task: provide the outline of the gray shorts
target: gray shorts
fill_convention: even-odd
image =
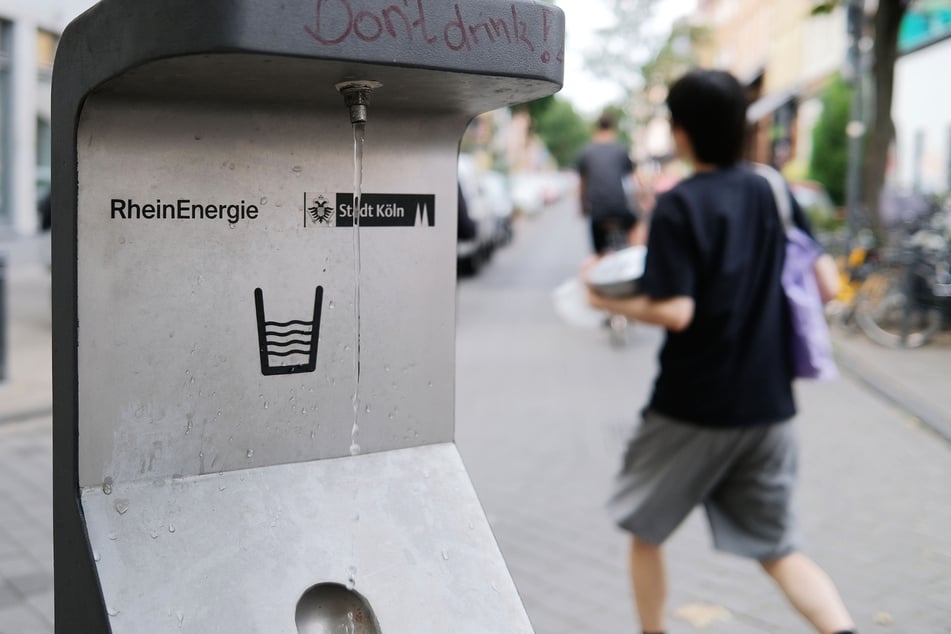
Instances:
[[[740,428],[712,429],[680,422],[649,411],[629,444],[607,508],[617,525],[649,543],[661,545],[699,503],[704,505],[716,549],[761,561],[778,559],[799,549],[792,501],[797,469],[798,449],[791,422]]]

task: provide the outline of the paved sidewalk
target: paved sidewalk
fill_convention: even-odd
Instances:
[[[53,632],[52,500],[50,419],[46,417],[14,424],[0,425],[0,634],[43,634]]]
[[[626,537],[608,524],[603,511],[604,492],[617,465],[621,447],[649,387],[659,333],[639,326],[626,349],[611,349],[602,331],[579,331],[561,324],[551,312],[550,281],[568,275],[557,233],[566,229],[556,215],[523,228],[511,250],[500,253],[484,276],[462,284],[459,294],[456,440],[538,634],[626,633],[635,631],[626,573]],[[867,378],[798,386],[802,411],[799,426],[803,448],[801,504],[806,548],[834,575],[863,632],[951,634],[951,445],[920,423],[925,410],[946,416],[949,411],[951,348],[941,345],[914,351],[886,351],[836,333],[839,349]],[[49,278],[40,261],[21,257],[9,276],[11,374],[0,395],[0,634],[43,634],[52,632],[52,541],[50,381]],[[808,631],[752,563],[712,553],[702,516],[694,513],[673,538],[669,550],[672,581],[670,634],[804,633]],[[893,388],[918,414],[891,404],[865,385],[873,381]]]
[[[0,425],[50,414],[52,389],[50,274],[40,255],[42,241],[25,240],[16,246],[0,245],[0,254],[6,254],[6,330],[7,352],[5,380],[0,381]],[[0,316],[0,327],[4,326],[4,318]]]
[[[951,362],[951,333],[942,333],[926,346],[915,350],[886,349],[868,340],[861,332],[851,331],[837,327],[832,330],[834,344],[841,368],[878,394],[914,416],[951,442]]]
[[[584,236],[584,227],[555,216],[539,218],[529,232],[520,232],[511,252],[502,252],[483,275],[462,286],[459,295],[457,394],[457,441],[538,634],[637,631],[627,582],[627,537],[608,523],[603,504],[624,443],[650,387],[660,333],[638,325],[627,348],[612,350],[604,332],[572,329],[556,320],[551,309],[550,289],[572,274],[584,251],[570,236]],[[835,578],[862,632],[951,633],[951,494],[951,447],[902,409],[896,408],[847,374],[841,381],[824,384],[803,382],[797,386],[801,413],[796,423],[802,448],[799,501],[805,550],[819,561]],[[810,631],[753,563],[712,552],[703,515],[695,512],[674,536],[668,547],[671,587],[669,633],[707,632],[712,634],[803,633]],[[935,375],[948,377],[951,354],[929,355]],[[870,366],[878,367],[873,350],[868,350]],[[504,361],[493,351],[506,350]]]

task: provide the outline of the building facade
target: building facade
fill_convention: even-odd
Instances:
[[[896,129],[895,157],[889,175],[889,184],[900,191],[943,195],[951,191],[951,91],[943,82],[934,80],[947,75],[947,69],[951,61],[951,8],[941,7],[934,9],[925,6],[912,9],[904,21],[899,42],[900,55],[895,68],[895,85],[892,114]]]
[[[794,171],[801,172],[808,163],[811,152],[811,132],[821,111],[819,97],[824,86],[843,63],[847,45],[844,9],[840,8],[827,15],[812,15],[813,0],[702,0],[698,5],[699,18],[712,31],[711,48],[705,55],[706,65],[731,71],[747,86],[751,103],[748,115],[751,127],[750,143],[746,153],[750,159],[784,168],[798,166]]]
[[[0,238],[32,235],[39,229],[38,200],[49,190],[52,149],[50,129],[52,65],[60,33],[73,18],[94,4],[94,0],[0,0]]]

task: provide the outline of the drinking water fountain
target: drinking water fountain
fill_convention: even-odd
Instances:
[[[58,46],[53,82],[54,506],[55,616],[56,632],[339,634],[515,634],[533,631],[454,443],[454,310],[458,144],[467,123],[475,114],[553,94],[563,81],[564,17],[556,6],[532,0],[305,0],[103,0],[69,25]]]

